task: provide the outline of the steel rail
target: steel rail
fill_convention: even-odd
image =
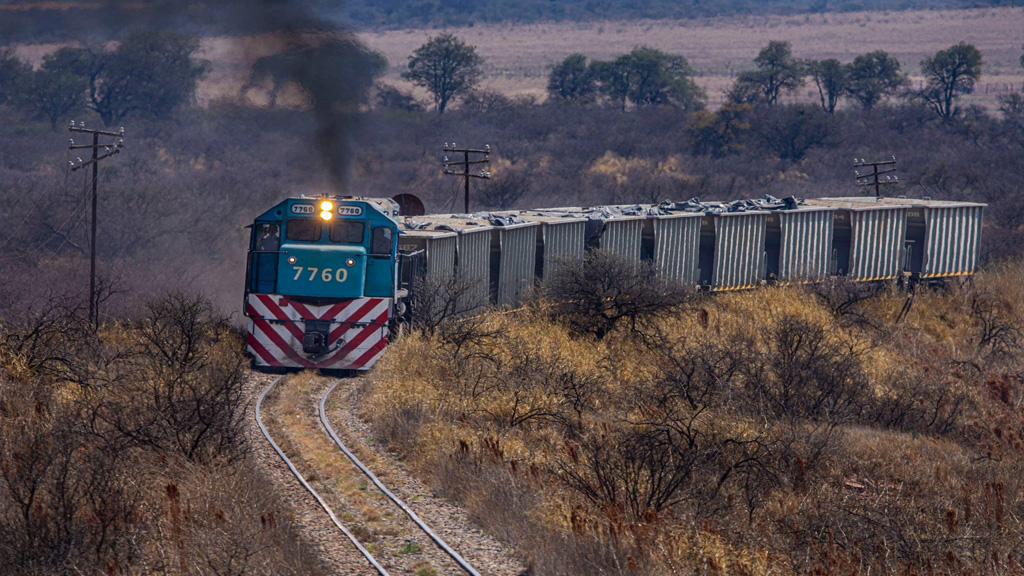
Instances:
[[[261,406],[265,397],[285,376],[279,376],[259,395],[255,408],[255,418],[258,426],[279,457],[283,460],[291,472],[304,488],[312,495],[334,523],[349,539],[381,576],[390,576],[384,567],[380,565],[374,557],[338,519],[334,513],[317,492],[313,489],[283,452],[273,439],[264,425],[261,418]]]
[[[329,436],[340,449],[373,483],[379,489],[402,510],[445,552],[464,570],[472,576],[481,576],[478,572],[460,555],[426,525],[413,510],[387,488],[380,481],[341,441],[326,417],[325,404],[328,397],[341,381],[337,379],[321,397],[318,408],[320,420]]]

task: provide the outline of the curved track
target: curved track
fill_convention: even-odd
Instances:
[[[453,559],[457,565],[471,576],[482,576],[470,564],[422,521],[415,512],[393,493],[344,445],[327,418],[325,406],[328,397],[341,381],[337,380],[322,394],[318,407],[320,421],[324,429],[334,443],[359,470],[370,479],[381,492],[396,505],[444,552]],[[255,408],[255,419],[260,430],[275,451],[306,491],[316,500],[318,504],[329,516],[333,522],[345,535],[380,575],[390,576],[388,572],[341,522],[325,501],[306,480],[274,440],[262,420],[261,413],[263,400],[285,376],[280,376],[268,385],[258,397]]]
[[[258,397],[255,408],[255,417],[257,424],[264,436],[298,481],[313,497],[324,511],[328,514],[333,522],[346,536],[381,576],[390,576],[383,566],[381,566],[373,556],[341,522],[319,494],[310,485],[283,452],[271,436],[262,421],[261,414],[262,403],[266,396],[285,376],[280,376],[270,383]]]
[[[388,489],[380,481],[341,441],[326,417],[325,406],[327,398],[340,382],[340,380],[334,382],[325,392],[322,396],[318,406],[319,418],[327,433],[338,447],[373,483],[379,489],[393,502],[446,553],[464,570],[472,576],[481,576],[474,568],[435,533],[416,515],[414,511]]]

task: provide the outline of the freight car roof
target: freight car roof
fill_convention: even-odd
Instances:
[[[984,207],[988,205],[983,203],[954,201],[908,198],[899,198],[885,197],[877,199],[873,197],[864,196],[862,197],[845,197],[819,200],[837,201],[855,203],[865,203],[892,206],[910,206],[936,208],[971,207]]]
[[[859,211],[884,210],[892,210],[896,209],[900,210],[909,209],[908,205],[889,204],[881,203],[859,201],[848,198],[817,198],[815,199],[807,199],[806,203],[811,206],[817,206],[836,209]]]
[[[484,230],[489,230],[494,228],[487,219],[470,217],[465,215],[423,215],[425,216],[407,217],[400,218],[403,230],[411,232],[447,232],[460,234]]]
[[[554,215],[537,210],[531,210],[527,211],[513,211],[503,212],[500,214],[507,214],[521,219],[527,222],[546,223],[554,224],[572,222],[581,222],[587,219],[582,216],[574,216],[570,214],[560,214]]]

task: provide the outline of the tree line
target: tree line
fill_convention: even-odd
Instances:
[[[799,60],[793,56],[791,43],[782,41],[772,41],[753,58],[754,69],[740,74],[728,94],[729,104],[776,105],[783,95],[797,91],[809,81],[816,87],[823,111],[833,115],[841,100],[851,100],[868,111],[886,98],[901,97],[924,102],[946,121],[959,114],[959,97],[971,93],[982,72],[982,54],[974,45],[961,42],[922,60],[919,66],[926,82],[921,90],[912,90],[898,60],[882,50],[861,54],[845,65],[836,59],[816,60]],[[572,54],[551,69],[547,88],[549,97],[555,101],[575,105],[591,105],[601,95],[625,109],[628,103],[638,107],[652,104],[675,105],[685,108],[701,108],[705,96],[692,80],[693,72],[685,58],[641,46],[611,62],[594,61],[588,64],[585,54]]]
[[[0,103],[27,110],[55,125],[83,107],[96,112],[108,127],[133,114],[158,117],[194,100],[196,85],[209,68],[209,63],[194,57],[199,46],[197,39],[172,32],[132,34],[113,49],[64,47],[46,56],[37,71],[8,49],[0,53]],[[836,59],[802,60],[793,56],[790,42],[770,41],[753,60],[754,69],[741,73],[728,94],[728,102],[721,112],[729,114],[740,106],[776,105],[784,95],[793,93],[810,83],[817,89],[820,109],[831,115],[844,99],[868,111],[887,99],[898,98],[923,103],[947,122],[960,113],[959,98],[972,92],[982,73],[983,54],[972,44],[961,42],[922,60],[919,65],[926,84],[920,89],[912,89],[900,62],[882,49],[862,54],[845,64]],[[695,112],[705,109],[707,94],[694,80],[695,72],[686,57],[643,46],[608,61],[590,60],[582,53],[571,54],[550,69],[546,93],[550,102],[578,106],[609,105],[623,110],[653,106],[667,106]],[[478,88],[484,61],[475,48],[452,34],[438,34],[410,54],[403,78],[427,90],[439,115],[457,98],[471,105],[481,100]],[[290,56],[285,53],[262,57],[255,62],[252,77],[241,94],[272,74],[271,105],[275,103],[278,88],[293,78],[274,73]],[[417,110],[423,108],[411,95],[381,85],[377,101],[379,105]],[[382,55],[370,53],[381,64],[365,69],[372,83],[384,73],[387,64]]]

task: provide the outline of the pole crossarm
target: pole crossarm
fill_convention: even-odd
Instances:
[[[116,137],[124,137],[124,127],[120,128],[119,132],[114,132],[85,128],[84,123],[76,124],[73,120],[69,128],[69,132],[76,132],[101,135],[106,135]]]
[[[70,167],[71,171],[76,171],[79,169],[86,167],[99,161],[114,155],[120,153],[122,147],[117,146],[106,153],[84,162],[79,159],[81,163],[75,165],[74,162],[70,162],[71,166]],[[99,146],[93,148],[99,148]]]
[[[467,162],[463,161],[445,161],[444,164],[446,166],[459,166],[467,164],[485,164],[489,163],[489,159],[484,159],[480,160],[475,160]]]

